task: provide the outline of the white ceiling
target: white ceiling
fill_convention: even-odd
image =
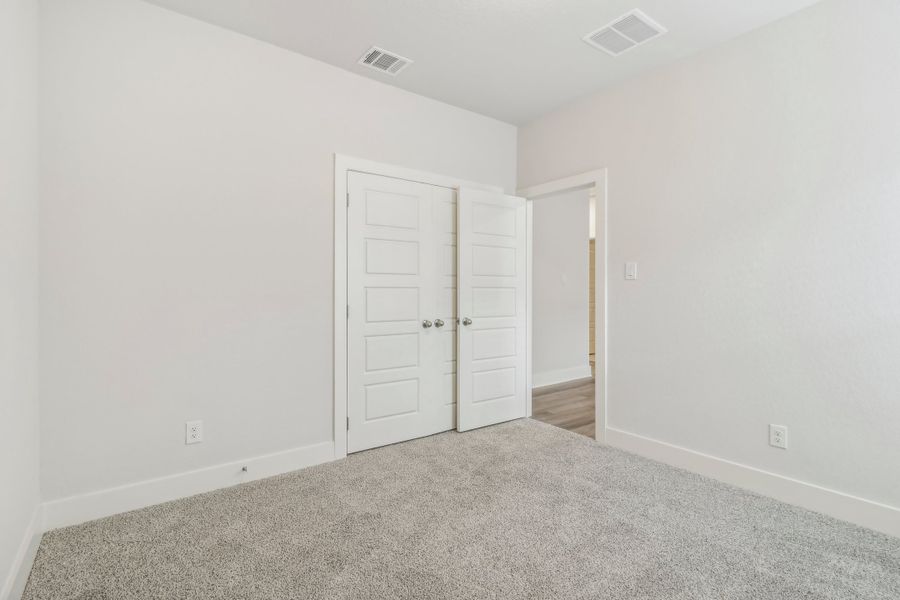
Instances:
[[[636,74],[722,42],[813,4],[819,0],[148,0],[153,3],[247,35],[398,87],[515,124],[525,123],[557,107]],[[583,43],[581,37],[636,7],[667,28],[670,32],[615,59]],[[411,59],[415,62],[396,77],[372,71],[356,63],[373,44]]]

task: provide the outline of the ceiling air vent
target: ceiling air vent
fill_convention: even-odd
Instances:
[[[589,44],[604,51],[613,56],[618,56],[635,47],[666,33],[667,30],[639,10],[635,9],[613,21],[607,25],[584,36],[583,40]]]
[[[402,70],[414,61],[386,51],[377,47],[373,47],[362,56],[358,62],[362,65],[391,75],[396,75]]]

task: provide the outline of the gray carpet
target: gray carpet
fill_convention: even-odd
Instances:
[[[587,438],[528,419],[463,434],[449,433],[354,455],[341,461],[52,532],[45,535],[24,598],[28,600],[197,599],[434,599],[438,598],[593,599],[900,599],[900,541],[597,444]]]

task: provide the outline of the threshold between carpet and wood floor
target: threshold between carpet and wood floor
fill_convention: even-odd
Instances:
[[[589,438],[527,419],[461,434],[451,432],[352,455],[342,460],[44,534],[24,600],[201,599],[440,599],[444,598],[539,599],[848,599],[895,600],[900,597],[900,540],[598,444]]]

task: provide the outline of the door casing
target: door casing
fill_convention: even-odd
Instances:
[[[527,299],[528,389],[528,416],[532,415],[532,335],[533,313],[532,308],[533,254],[533,201],[546,196],[577,189],[593,187],[596,191],[595,286],[595,347],[596,363],[595,386],[595,440],[606,444],[607,432],[608,347],[607,341],[608,323],[608,305],[607,282],[608,272],[608,208],[607,169],[603,168],[518,190],[517,195],[527,199],[528,295]]]

